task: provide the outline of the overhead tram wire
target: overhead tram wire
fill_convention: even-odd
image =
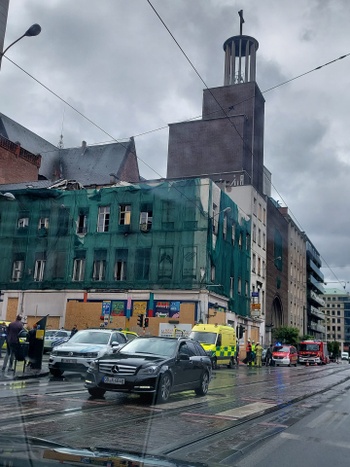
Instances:
[[[204,85],[206,89],[223,112],[241,140],[242,140],[244,146],[247,146],[242,135],[241,135],[236,126],[229,116],[226,111],[218,101],[194,65],[164,21],[156,9],[152,4],[150,0],[146,0],[160,21],[182,53],[196,74]],[[270,88],[264,91],[266,93],[279,87],[289,83],[304,76],[313,72],[319,70],[324,67],[332,64],[349,56],[350,52],[337,58],[306,72]],[[289,210],[297,224],[301,227],[301,230],[303,230],[301,225],[295,216],[290,209]],[[278,195],[280,195],[277,189],[273,185],[271,180],[269,180],[272,186],[275,190]],[[254,155],[253,151],[248,147],[248,150],[253,157]],[[243,102],[251,99],[251,97],[241,101]],[[282,197],[281,198],[286,205],[286,204]],[[331,272],[335,275],[334,271]]]
[[[126,148],[125,144],[115,138],[109,133],[80,111],[28,72],[15,62],[4,55],[3,58],[5,58],[32,79],[53,95],[64,103],[79,115],[102,132],[112,139],[110,140],[120,144]],[[337,58],[327,62],[303,73],[262,91],[262,94],[269,92],[318,70],[350,56],[350,52]],[[174,37],[152,5],[149,0],[146,0],[150,5],[158,17],[186,58],[197,75],[210,93],[210,90],[201,76],[179,44]],[[168,128],[168,125],[134,135],[134,138],[148,134]],[[243,138],[230,118],[223,107],[218,103],[239,136],[243,141]],[[165,178],[141,158],[135,154],[136,157],[161,178]],[[287,205],[283,198],[270,180],[272,186],[283,202]],[[296,217],[290,209],[289,210],[297,224],[302,228]],[[237,103],[239,104],[251,99],[253,97],[249,97]],[[201,118],[201,115],[187,119],[190,120]],[[336,274],[328,266],[334,275]],[[181,191],[182,196],[186,197]],[[176,187],[172,187],[179,191]]]

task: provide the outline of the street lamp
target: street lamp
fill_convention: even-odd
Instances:
[[[21,36],[13,42],[2,52],[0,52],[0,66],[2,58],[5,54],[10,48],[24,37],[30,37],[37,36],[41,31],[41,27],[40,25],[35,23]]]

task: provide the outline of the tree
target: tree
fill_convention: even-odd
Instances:
[[[290,344],[295,345],[299,342],[299,329],[294,327],[284,326],[281,327],[273,329],[272,334],[274,339],[279,342],[286,344]]]
[[[332,341],[334,342],[328,342],[327,345],[328,350],[331,356],[335,358],[339,358],[340,354],[340,343],[336,341]]]

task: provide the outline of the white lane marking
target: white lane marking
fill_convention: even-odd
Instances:
[[[275,403],[256,402],[254,403],[221,412],[216,415],[218,415],[235,418],[242,418],[261,412],[276,406],[278,405]]]

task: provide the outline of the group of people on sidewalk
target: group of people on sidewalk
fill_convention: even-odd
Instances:
[[[255,343],[255,342],[248,339],[246,350],[246,358],[242,361],[250,366],[255,365],[253,366],[262,367],[262,361],[263,347],[259,342]],[[270,367],[273,363],[272,356],[272,346],[269,346],[266,351],[265,360],[265,365]]]

